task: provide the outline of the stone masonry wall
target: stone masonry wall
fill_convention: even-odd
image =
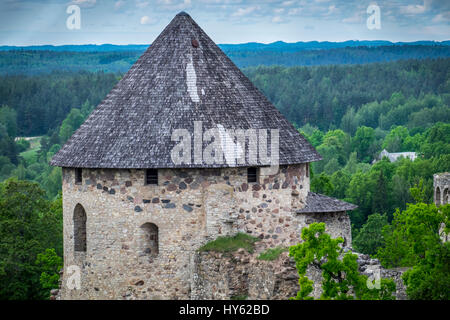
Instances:
[[[282,166],[277,174],[269,175],[262,167],[258,183],[247,184],[247,168],[173,170],[169,169],[159,169],[159,185],[144,185],[145,170],[82,169],[83,178],[81,184],[75,183],[74,169],[63,168],[64,254],[64,272],[61,291],[61,299],[187,299],[191,297],[192,260],[197,249],[206,242],[223,235],[229,235],[242,231],[262,239],[257,244],[257,252],[276,246],[288,246],[297,243],[303,227],[313,222],[327,220],[328,230],[333,236],[339,235],[351,242],[349,218],[345,213],[315,214],[297,214],[293,211],[303,207],[309,188],[309,178],[306,174],[306,165]],[[74,252],[74,213],[77,206],[82,206],[86,214],[86,252]],[[71,275],[67,270],[72,264],[81,268],[81,289],[71,290],[66,286]],[[150,244],[145,243],[151,238],[155,239],[156,229],[158,244],[157,250]]]
[[[238,297],[250,299],[285,300],[296,296],[299,289],[298,276],[294,261],[289,257],[287,252],[281,253],[279,258],[273,261],[258,260],[258,253],[251,254],[240,248],[237,252],[228,255],[214,252],[204,252],[198,253],[194,256],[192,284],[193,282],[192,299],[206,300],[215,299],[227,300]],[[368,276],[373,275],[373,271],[379,269],[381,277],[393,279],[396,284],[396,290],[394,294],[399,301],[407,299],[403,282],[401,276],[406,269],[383,269],[377,260],[355,252],[358,256],[359,271]],[[322,277],[319,269],[310,266],[307,272],[308,278],[314,281],[313,297],[319,298],[321,294],[321,285]]]

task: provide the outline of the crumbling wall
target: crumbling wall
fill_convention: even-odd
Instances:
[[[250,299],[283,300],[296,296],[299,289],[298,281],[299,277],[293,260],[284,251],[275,261],[266,261],[257,259],[258,253],[251,254],[241,248],[236,252],[229,254],[213,252],[194,253],[192,261],[191,299],[195,300],[214,299],[228,300],[238,297]],[[397,289],[395,293],[396,299],[401,300],[407,299],[403,282],[401,277],[406,268],[388,269],[382,268],[378,260],[372,259],[366,255],[354,253],[358,255],[359,271],[363,274],[378,277],[373,272],[379,269],[381,277],[394,279]],[[308,278],[314,281],[314,288],[312,296],[319,298],[321,294],[321,284],[322,278],[320,269],[310,267],[307,272]]]

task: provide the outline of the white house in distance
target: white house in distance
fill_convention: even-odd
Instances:
[[[390,153],[385,149],[384,148],[377,158],[373,160],[372,164],[380,160],[384,157],[386,156],[390,161],[391,162],[395,162],[401,157],[405,158],[409,158],[412,162],[413,161],[417,158],[417,153],[415,152],[406,152]]]

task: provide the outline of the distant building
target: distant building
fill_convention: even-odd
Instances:
[[[379,155],[372,163],[374,163],[380,160],[384,157],[387,156],[390,161],[391,162],[395,162],[401,157],[408,158],[412,161],[414,161],[417,157],[417,153],[415,152],[404,152],[394,153],[390,153],[385,149],[383,149],[383,150]]]

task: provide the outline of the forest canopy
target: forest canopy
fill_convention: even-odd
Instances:
[[[433,205],[433,174],[450,170],[450,61],[448,47],[430,48],[426,46],[409,51],[405,47],[339,48],[313,53],[309,50],[293,51],[260,50],[259,56],[246,51],[252,44],[229,55],[239,66],[253,65],[242,70],[250,79],[316,149],[324,159],[311,165],[311,190],[356,204],[358,208],[350,213],[354,248],[360,252],[379,257],[386,266],[416,266],[407,276],[410,285],[409,295],[419,298],[442,298],[442,291],[428,295],[416,280],[432,269],[445,276],[448,247],[443,248],[433,232],[433,252],[439,253],[436,266],[418,262],[423,252],[415,252],[409,243],[396,243],[395,235],[410,230],[397,227],[403,222],[401,213],[412,218],[423,213],[443,216]],[[139,55],[135,52],[58,52],[45,51],[0,51],[0,230],[2,241],[0,247],[0,278],[4,285],[0,291],[0,299],[45,299],[58,277],[57,272],[62,262],[61,168],[49,166],[49,161],[104,98]],[[394,162],[378,157],[383,149],[389,152],[416,152],[416,160],[403,157]],[[384,60],[396,60],[398,56],[416,59],[371,63],[385,53]],[[436,279],[428,276],[425,289],[432,288]],[[448,285],[448,277],[441,276],[440,289]],[[291,62],[316,66],[289,66]],[[270,66],[256,66],[264,60]],[[395,256],[399,247],[404,255]],[[45,236],[50,229],[53,236]]]

